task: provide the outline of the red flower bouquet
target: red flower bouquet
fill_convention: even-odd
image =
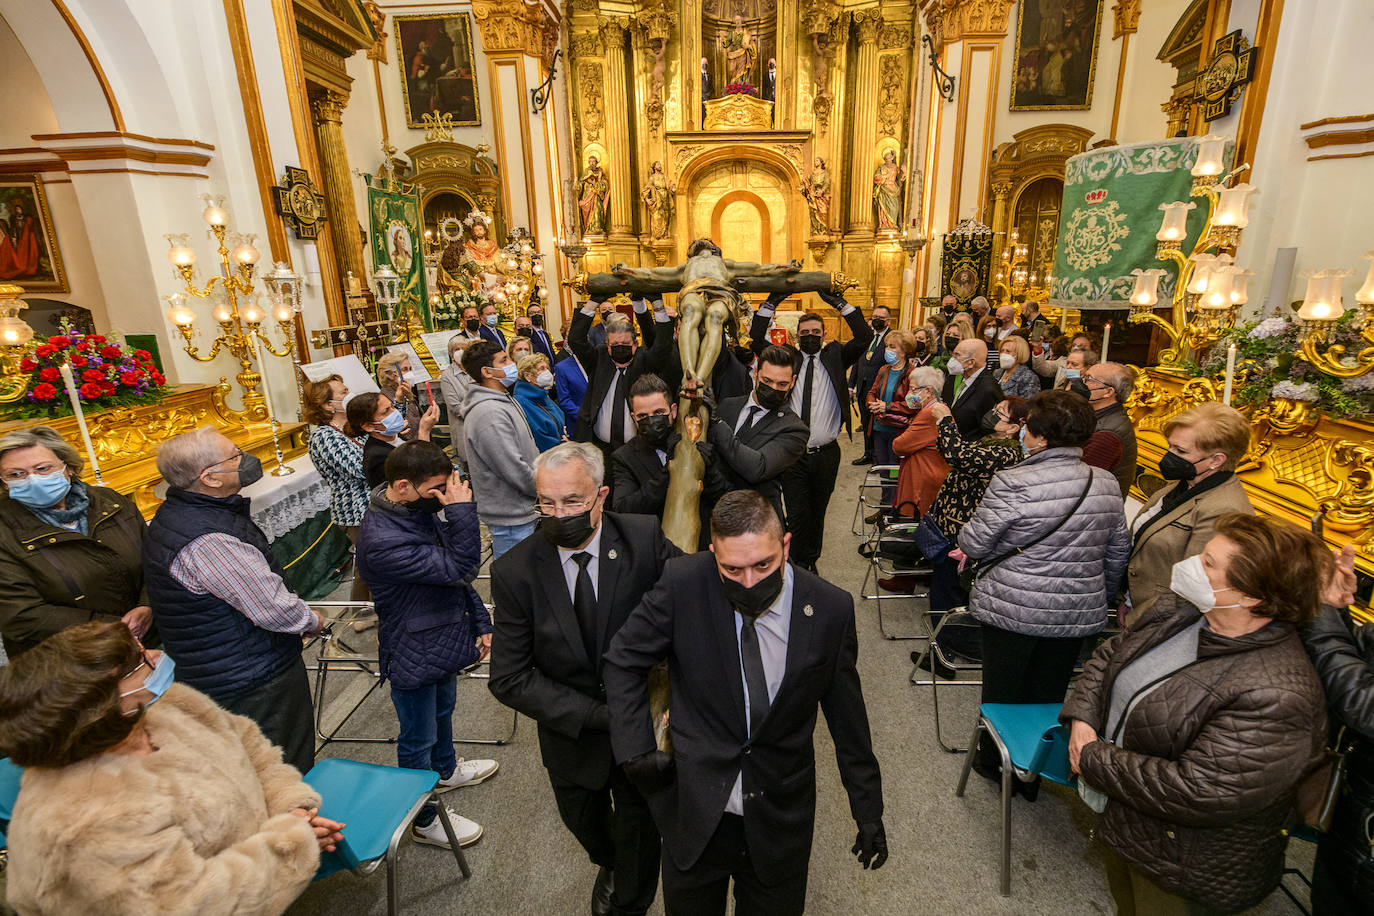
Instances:
[[[753,96],[757,95],[757,89],[752,84],[741,81],[737,81],[728,84],[725,89],[725,95],[748,95]]]
[[[60,368],[64,363],[72,367],[79,397],[86,411],[154,402],[160,399],[166,380],[151,362],[151,354],[145,350],[132,350],[101,335],[85,335],[73,330],[64,323],[61,332],[37,343],[32,355],[21,361],[20,370],[30,376],[30,388],[26,401],[15,414],[20,417],[53,418],[71,413],[70,400],[61,379]]]

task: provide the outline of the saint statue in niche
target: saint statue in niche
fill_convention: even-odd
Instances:
[[[735,83],[748,82],[757,54],[757,50],[750,32],[745,28],[743,16],[735,14],[732,27],[723,35],[723,41],[726,59],[727,83]]]
[[[668,237],[669,226],[673,215],[673,189],[666,178],[661,161],[653,161],[642,197],[650,216],[650,235],[653,240],[662,240]]]
[[[901,224],[902,202],[902,186],[905,180],[904,169],[898,164],[896,150],[889,149],[884,152],[882,163],[874,170],[872,195],[876,205],[876,227],[879,231],[899,229]]]
[[[811,230],[813,235],[822,235],[828,232],[828,225],[832,197],[830,177],[824,159],[818,157],[814,159],[813,170],[800,187],[800,191],[808,203],[810,212]]]
[[[594,155],[588,157],[588,170],[581,178],[578,185],[579,195],[578,205],[581,216],[582,233],[586,236],[606,234],[608,219],[609,179],[600,166],[598,158]]]
[[[472,278],[473,291],[481,290],[488,297],[494,296],[504,279],[499,244],[488,236],[488,224],[481,220],[474,220],[469,228],[468,237],[464,240],[461,260],[464,271]]]

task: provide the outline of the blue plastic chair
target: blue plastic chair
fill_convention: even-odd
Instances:
[[[1001,793],[1002,817],[1000,894],[1010,897],[1011,831],[1011,798],[1013,777],[1029,783],[1038,776],[1066,786],[1076,785],[1076,779],[1069,770],[1067,733],[1058,720],[1062,704],[982,704],[956,792],[956,797],[963,797],[981,732],[986,732],[997,746],[1001,759],[1002,776]]]
[[[388,912],[393,916],[398,913],[397,851],[400,842],[425,804],[434,803],[464,880],[471,877],[471,871],[459,846],[445,807],[434,791],[439,777],[435,772],[370,764],[338,758],[328,758],[318,762],[304,778],[321,796],[320,816],[344,823],[344,839],[333,853],[323,853],[314,881],[345,869],[361,876],[370,876],[384,861],[387,868]]]
[[[6,832],[13,813],[13,809],[18,796],[23,769],[6,758],[0,758],[0,855],[4,855],[7,844]],[[1,867],[6,859],[0,859]]]

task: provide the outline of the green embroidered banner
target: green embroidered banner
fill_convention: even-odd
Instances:
[[[398,311],[408,304],[420,316],[427,330],[432,330],[424,269],[418,187],[389,179],[383,174],[375,183],[372,175],[363,175],[367,190],[373,268],[388,263],[400,277]]]
[[[1158,260],[1156,235],[1163,217],[1160,205],[1176,201],[1191,201],[1198,204],[1189,214],[1182,252],[1191,252],[1207,219],[1206,197],[1190,198],[1192,183],[1191,169],[1197,156],[1197,138],[1188,137],[1094,150],[1071,158],[1066,163],[1061,227],[1055,259],[1049,304],[1080,309],[1125,309],[1135,280],[1132,269],[1162,268],[1165,272],[1157,289],[1161,303],[1171,300],[1178,273],[1172,262]],[[1228,144],[1225,159],[1228,170],[1234,147]]]

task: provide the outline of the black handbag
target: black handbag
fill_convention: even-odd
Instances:
[[[1027,544],[987,560],[967,562],[959,574],[961,585],[966,592],[971,592],[973,586],[979,578],[1009,558],[1037,545],[1062,528],[1069,518],[1073,517],[1082,505],[1089,493],[1094,479],[1093,470],[1089,468],[1086,482],[1082,492],[1069,512],[1048,530]]]
[[[953,546],[947,537],[942,533],[930,514],[925,514],[918,522],[913,534],[915,542],[924,557],[934,562],[946,559]]]
[[[1324,749],[1323,754],[1298,785],[1296,804],[1299,817],[1303,824],[1320,832],[1327,832],[1330,828],[1336,808],[1345,785],[1347,757],[1353,746],[1346,727],[1342,724],[1333,743]]]

